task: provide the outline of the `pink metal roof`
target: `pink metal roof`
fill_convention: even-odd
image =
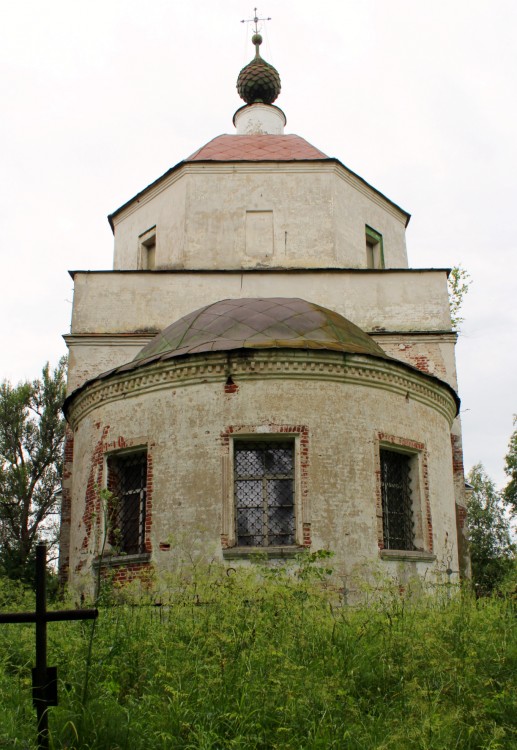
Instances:
[[[315,160],[328,159],[328,156],[297,135],[265,135],[221,135],[215,138],[195,152],[185,160],[186,162],[207,161],[274,161]]]

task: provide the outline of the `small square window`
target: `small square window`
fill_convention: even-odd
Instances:
[[[108,538],[111,545],[117,552],[128,554],[139,554],[145,552],[146,502],[147,492],[147,450],[137,452],[114,454],[108,457],[107,465],[108,469],[108,488],[113,495],[108,511],[109,519],[109,531]]]
[[[383,238],[380,233],[368,226],[365,227],[366,253],[367,268],[374,269],[380,269],[384,268]]]
[[[247,442],[235,441],[234,446],[234,485],[236,540],[237,546],[264,547],[295,545],[294,441],[265,442],[261,441]]]
[[[415,550],[414,538],[413,501],[411,483],[411,463],[413,458],[411,455],[380,448],[382,516],[384,549]]]

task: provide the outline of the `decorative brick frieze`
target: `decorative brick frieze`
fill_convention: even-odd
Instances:
[[[435,378],[426,376],[398,362],[359,355],[328,352],[273,350],[251,352],[245,356],[231,355],[232,375],[240,381],[259,379],[311,379],[332,381],[378,388],[399,394],[430,406],[441,414],[451,425],[457,411],[457,405],[449,387]],[[99,405],[158,390],[182,387],[194,384],[228,382],[228,355],[211,354],[207,355],[192,355],[187,359],[171,359],[132,371],[117,374],[90,383],[77,393],[69,406],[68,419],[73,427]]]

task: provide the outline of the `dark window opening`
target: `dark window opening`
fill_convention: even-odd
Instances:
[[[381,483],[384,549],[414,550],[414,536],[411,485],[411,456],[393,451],[380,449],[381,473]]]
[[[141,451],[136,453],[113,455],[108,458],[108,488],[114,497],[109,501],[108,514],[109,531],[108,538],[111,545],[117,552],[128,554],[137,554],[145,552],[145,531],[146,509],[147,479],[147,451]]]
[[[140,252],[139,267],[145,270],[154,270],[156,267],[156,239],[157,241],[156,225],[142,233],[139,237]]]
[[[367,268],[374,269],[380,269],[384,268],[384,261],[383,238],[380,233],[366,225],[365,230]]]
[[[238,546],[270,547],[271,546],[295,545],[294,470],[294,442],[240,442],[235,442],[234,457],[234,479],[236,514],[236,541]]]

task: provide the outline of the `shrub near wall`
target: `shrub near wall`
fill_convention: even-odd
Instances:
[[[245,570],[187,567],[149,594],[126,590],[105,592],[94,637],[86,703],[82,706],[87,652],[92,623],[53,623],[49,625],[49,663],[58,665],[60,681],[60,706],[51,710],[50,724],[53,748],[152,750],[156,748],[238,748],[242,750],[276,748],[403,749],[512,748],[517,746],[514,704],[517,667],[514,606],[509,598],[478,600],[440,586],[433,597],[415,597],[385,588],[376,592],[369,604],[353,607],[344,605],[339,593],[325,586],[326,570],[304,562],[294,570],[262,566]],[[0,630],[0,746],[26,748],[35,740],[35,721],[30,694],[30,668],[34,658],[34,626],[3,626]]]

